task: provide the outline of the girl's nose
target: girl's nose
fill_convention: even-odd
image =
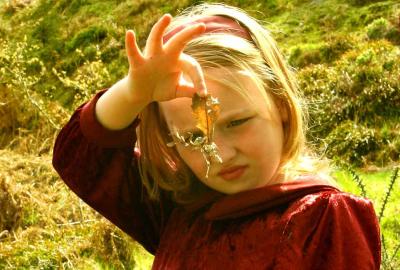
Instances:
[[[236,155],[237,154],[237,150],[233,141],[226,137],[221,134],[215,134],[214,141],[217,146],[218,153],[223,163],[226,163],[233,159]]]

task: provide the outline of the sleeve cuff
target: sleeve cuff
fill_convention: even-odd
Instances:
[[[98,100],[101,96],[107,90],[103,90],[98,93],[87,103],[82,107],[80,117],[80,127],[83,134],[87,139],[103,147],[110,148],[116,148],[131,147],[133,148],[136,142],[136,128],[140,121],[137,117],[127,128],[120,130],[111,130],[104,127],[97,119],[95,113],[95,107]]]

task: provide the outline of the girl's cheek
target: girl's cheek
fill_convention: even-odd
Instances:
[[[191,149],[190,147],[186,147],[179,145],[181,146],[177,146],[177,150],[179,154],[182,159],[186,164],[196,175],[201,174],[204,169],[205,169],[205,165],[204,158],[200,150]]]

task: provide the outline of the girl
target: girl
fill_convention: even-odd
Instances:
[[[380,239],[378,223],[371,202],[340,191],[323,172],[322,162],[308,154],[305,144],[305,119],[295,81],[268,31],[255,20],[239,9],[217,4],[202,4],[187,11],[173,20],[170,15],[163,15],[152,29],[143,52],[138,48],[133,31],[126,32],[126,50],[130,68],[127,76],[107,90],[99,92],[92,100],[78,108],[55,142],[53,164],[64,181],[82,199],[155,255],[153,269],[380,269]],[[215,102],[219,114],[209,134],[200,129],[193,113],[192,98],[195,94]],[[207,140],[215,146],[214,158],[196,143]]]

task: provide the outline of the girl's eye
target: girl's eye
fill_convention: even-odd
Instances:
[[[190,141],[194,141],[198,138],[204,137],[204,136],[203,132],[199,131],[192,133],[190,133],[186,136],[184,138],[185,142],[189,143]]]
[[[204,137],[204,136],[203,132],[200,131],[198,132],[193,133],[192,138],[192,139],[196,139],[200,137]]]
[[[227,126],[228,128],[238,126],[246,122],[251,119],[251,117],[247,117],[247,118],[240,119],[229,122],[229,124]]]

